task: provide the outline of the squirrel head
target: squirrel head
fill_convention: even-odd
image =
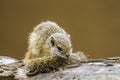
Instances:
[[[48,38],[46,42],[46,46],[48,47],[48,51],[50,54],[50,55],[54,56],[58,56],[64,58],[66,58],[70,56],[70,53],[72,53],[72,47],[71,42],[68,35],[66,35],[62,33],[55,33],[53,34]]]

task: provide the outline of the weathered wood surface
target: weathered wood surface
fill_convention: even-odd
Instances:
[[[104,59],[93,59],[92,61],[92,59],[88,61],[85,61],[81,62],[81,65],[74,67],[76,66],[74,66],[70,68],[66,68],[68,69],[58,71],[53,73],[48,73],[40,74],[33,76],[30,77],[26,76],[25,71],[24,64],[23,66],[22,60],[20,61],[12,58],[1,56],[0,59],[0,80],[120,80],[120,59],[119,57],[115,57]]]

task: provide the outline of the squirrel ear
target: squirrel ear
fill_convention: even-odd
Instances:
[[[70,34],[68,34],[68,38],[71,39]]]
[[[68,34],[68,37],[71,38],[70,34]]]
[[[55,41],[54,37],[51,37],[51,45],[54,46],[55,45]]]

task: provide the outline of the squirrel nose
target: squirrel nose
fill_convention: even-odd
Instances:
[[[70,55],[71,54],[66,54],[66,57],[69,57]]]

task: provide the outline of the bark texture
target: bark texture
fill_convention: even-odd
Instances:
[[[67,67],[65,68],[67,69],[62,70],[52,73],[45,73],[43,74],[41,73],[34,76],[29,76],[31,77],[26,76],[26,70],[22,61],[23,60],[17,60],[9,57],[1,56],[0,57],[0,80],[120,80],[120,57],[113,57],[105,59],[89,59],[85,61],[80,62],[80,64],[76,66],[74,64],[73,66],[71,65]]]

